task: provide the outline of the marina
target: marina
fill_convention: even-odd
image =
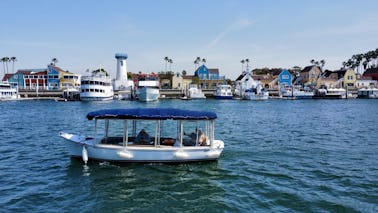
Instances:
[[[142,208],[146,211],[153,211],[157,208],[164,208],[168,211],[183,211],[193,204],[205,211],[211,211],[217,208],[231,212],[246,212],[252,209],[264,211],[351,211],[374,212],[377,208],[378,185],[376,181],[378,177],[376,166],[378,150],[376,124],[378,112],[377,101],[372,99],[306,100],[289,101],[281,99],[269,99],[265,101],[245,101],[204,99],[193,101],[182,101],[178,99],[162,99],[156,102],[122,101],[115,100],[103,102],[63,102],[30,100],[0,102],[0,110],[8,113],[0,113],[0,119],[5,122],[0,132],[0,136],[7,143],[2,143],[0,150],[1,182],[0,206],[4,212],[26,211],[44,212],[56,209],[94,211],[106,208],[121,211],[126,208]],[[145,164],[119,164],[106,161],[88,161],[86,166],[81,158],[71,158],[66,139],[59,137],[59,131],[68,132],[72,134],[84,134],[89,137],[94,135],[93,121],[88,121],[86,115],[91,112],[103,109],[157,108],[156,107],[196,110],[207,109],[217,114],[214,136],[224,142],[224,149],[218,161],[207,162],[172,164],[149,163]],[[195,129],[195,125],[184,132],[188,134]],[[206,197],[212,199],[198,199],[198,197]],[[105,134],[103,128],[98,134]],[[147,128],[149,134],[155,134]],[[45,114],[41,120],[41,113]]]
[[[0,67],[0,213],[35,212],[137,212],[210,213],[299,212],[348,212],[378,213],[378,58],[377,37],[378,1],[318,1],[311,3],[304,1],[244,1],[240,0],[198,1],[62,1],[1,1]]]

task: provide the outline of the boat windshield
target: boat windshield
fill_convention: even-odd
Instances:
[[[213,130],[214,120],[170,120],[172,119],[164,120],[145,120],[123,119],[95,119],[95,132],[96,144],[101,144],[125,146],[137,146],[141,145],[158,146],[174,146],[178,147],[185,146],[206,146],[210,145]]]

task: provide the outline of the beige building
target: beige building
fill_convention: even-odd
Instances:
[[[81,84],[80,81],[80,75],[75,74],[68,71],[64,71],[60,69],[58,69],[59,73],[59,79],[60,77],[59,86],[61,89],[74,88],[79,88]]]
[[[313,86],[317,85],[317,82],[319,77],[322,72],[322,71],[320,68],[320,67],[314,65],[312,66],[308,66],[303,69],[299,74],[300,74],[301,80],[300,79],[299,83],[303,84],[307,86]]]
[[[184,89],[188,87],[192,82],[192,80],[194,76],[190,75],[182,76],[181,74],[177,73],[173,76],[172,77],[172,89]]]
[[[344,81],[343,83],[343,87],[347,88],[348,89],[355,89],[356,87],[356,83],[357,79],[356,74],[353,69],[348,69],[350,70],[347,70],[344,76],[343,81]]]

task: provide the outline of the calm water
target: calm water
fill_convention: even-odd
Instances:
[[[272,100],[259,102],[230,100],[226,101],[212,100],[198,101],[162,100],[156,103],[122,102],[93,103],[38,101],[0,102],[0,212],[149,212],[161,209],[167,212],[253,212],[259,211],[322,212],[378,212],[378,100]],[[81,161],[69,158],[65,145],[65,141],[58,136],[59,131],[91,134],[93,123],[87,121],[85,117],[88,112],[99,109],[122,107],[174,107],[190,109],[203,109],[215,111],[219,118],[216,124],[216,137],[225,140],[225,149],[218,162],[173,165],[159,164],[135,164],[117,165],[104,162],[91,162],[86,168]]]

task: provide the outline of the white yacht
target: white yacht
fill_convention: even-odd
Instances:
[[[300,86],[282,86],[284,87],[280,87],[280,94],[282,98],[302,99],[312,99],[314,95],[314,92],[310,90],[311,89],[307,87],[303,88]]]
[[[18,91],[17,93],[17,88],[13,87],[8,83],[10,82],[5,81],[1,81],[0,84],[0,100],[14,100],[19,98]]]
[[[335,99],[342,99],[346,98],[347,94],[345,89],[341,88],[332,88],[322,87],[316,91],[314,98],[318,98]]]
[[[214,94],[214,98],[217,99],[231,99],[233,98],[232,89],[230,85],[218,85]]]
[[[82,76],[81,81],[80,99],[83,101],[99,101],[112,100],[114,95],[112,83],[110,77],[108,77],[106,72],[102,71],[99,72],[93,71],[91,76]]]
[[[358,90],[358,94],[357,98],[361,98],[374,99],[378,98],[378,89],[376,88],[362,88]]]
[[[198,88],[197,85],[191,84],[188,90],[188,94],[189,98],[194,99],[205,99],[206,97],[202,91],[202,89]]]
[[[136,93],[138,100],[147,102],[154,101],[158,100],[159,96],[159,79],[157,75],[153,73],[151,74],[139,74],[138,77],[138,85]]]

